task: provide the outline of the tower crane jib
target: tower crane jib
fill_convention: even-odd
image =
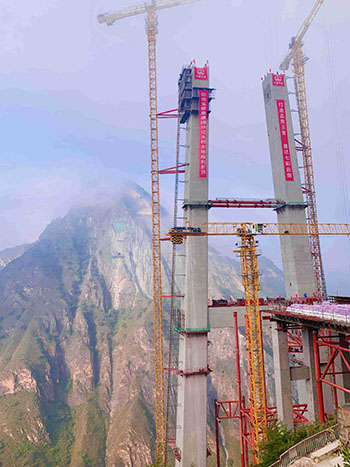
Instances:
[[[325,0],[317,0],[313,7],[309,15],[300,28],[296,36],[292,38],[290,46],[290,51],[280,66],[281,70],[287,71],[293,58],[293,49],[296,44],[301,44],[302,41],[309,28],[316,16],[319,11]]]
[[[160,10],[192,3],[199,1],[200,0],[160,0],[156,1],[152,1],[125,8],[117,12],[109,14],[109,13],[102,14],[97,17],[99,23],[105,23],[109,26],[113,25],[116,21],[125,18],[143,14],[147,13],[151,10],[153,11]]]

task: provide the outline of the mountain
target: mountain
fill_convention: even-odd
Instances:
[[[153,353],[151,235],[150,226],[151,204],[149,195],[138,186],[131,184],[116,196],[75,207],[65,217],[54,220],[44,231],[37,242],[0,253],[0,295],[0,461],[3,466],[82,466],[144,467],[151,462],[154,445],[154,426]],[[209,382],[211,397],[235,397],[233,364],[234,340],[230,329],[211,332],[211,355],[214,371]],[[242,296],[238,262],[210,250],[210,297]],[[262,260],[262,295],[280,295],[283,286],[281,272],[269,260]],[[237,442],[234,438],[237,428],[233,423],[222,430],[230,457],[236,458]],[[164,246],[164,290],[169,290],[169,270],[170,244]],[[209,425],[210,443],[214,444],[212,419]],[[165,303],[166,330],[169,310]],[[208,465],[216,465],[213,456]]]
[[[7,249],[0,252],[0,270],[5,267],[8,263],[20,256],[32,245],[28,244],[22,244],[24,245],[15,246],[17,247]]]

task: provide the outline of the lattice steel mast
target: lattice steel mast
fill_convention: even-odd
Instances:
[[[244,289],[246,308],[246,335],[248,351],[249,395],[252,430],[252,441],[254,448],[253,454],[255,462],[261,462],[261,442],[266,439],[267,431],[267,414],[266,391],[263,349],[263,343],[261,317],[259,306],[259,273],[255,238],[253,234],[246,232],[240,235],[241,243],[239,252],[241,261],[241,266],[242,282]]]
[[[153,308],[154,330],[155,394],[155,414],[156,436],[156,457],[162,457],[163,463],[165,460],[165,432],[164,403],[163,342],[162,309],[161,255],[160,238],[160,211],[159,188],[159,164],[158,141],[157,73],[156,68],[156,47],[157,19],[154,8],[148,10],[146,19],[148,46],[149,74],[149,91],[151,151],[151,184],[152,206],[152,241],[153,263]]]
[[[176,322],[175,294],[177,285],[175,280],[178,264],[176,246],[173,242],[172,247],[171,280],[171,292],[170,309],[169,332],[168,361],[168,369],[166,389],[166,419],[165,421],[166,443],[169,444],[170,416],[170,402],[172,389],[174,391],[176,390],[170,386],[177,377],[173,374],[174,368],[178,368],[177,348],[174,348],[178,339],[178,333],[174,331],[173,327]],[[178,225],[178,210],[179,178],[180,148],[181,125],[179,115],[177,119],[176,155],[175,162],[175,178],[173,224],[174,227]],[[168,453],[166,450],[165,462],[167,462]]]
[[[125,8],[117,13],[98,15],[98,22],[113,25],[115,21],[140,14],[146,14],[146,26],[148,45],[149,91],[150,121],[151,156],[151,184],[152,206],[152,239],[153,261],[153,303],[154,325],[154,351],[155,373],[155,416],[156,438],[156,457],[164,466],[166,454],[165,409],[163,359],[163,336],[161,262],[160,231],[160,208],[159,183],[158,124],[157,89],[156,46],[157,24],[156,10],[160,10],[191,3],[200,0],[151,0],[153,1]]]
[[[320,240],[317,234],[317,227],[318,221],[316,197],[311,141],[305,78],[305,64],[306,60],[302,49],[303,45],[303,39],[316,15],[324,2],[324,0],[317,0],[312,10],[295,37],[293,37],[290,46],[290,51],[280,67],[284,72],[288,69],[291,61],[293,61],[294,78],[297,103],[298,108],[301,143],[301,149],[303,154],[304,184],[305,197],[307,202],[307,222],[315,229],[314,234],[309,237],[315,279],[317,290],[317,295],[327,297],[326,285],[321,253]]]

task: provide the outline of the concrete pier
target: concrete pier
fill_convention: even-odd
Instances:
[[[273,325],[272,335],[273,343],[273,356],[276,392],[276,398],[278,418],[283,421],[286,426],[290,429],[294,429],[292,407],[293,403],[292,396],[291,377],[288,348],[288,339],[282,323],[278,322],[274,322]]]

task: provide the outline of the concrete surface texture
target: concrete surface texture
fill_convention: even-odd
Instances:
[[[204,467],[207,465],[207,381],[208,355],[208,329],[209,325],[208,310],[208,237],[204,236],[200,237],[190,236],[184,239],[185,268],[184,293],[184,314],[185,322],[179,345],[179,369],[182,373],[179,377],[179,382],[177,412],[177,429],[176,444],[181,454],[181,460],[176,460],[176,466],[186,467],[193,465]],[[185,202],[189,204],[184,213],[186,220],[186,225],[197,227],[208,221],[208,211],[206,206],[191,205],[191,203],[208,201],[208,175],[207,171],[208,157],[208,136],[206,103],[198,106],[194,88],[208,89],[209,85],[208,79],[197,80],[195,68],[192,68],[192,90],[191,109],[187,123],[187,130],[185,188]]]
[[[340,440],[343,444],[348,445],[349,445],[350,441],[350,404],[347,404],[342,407],[338,409],[337,416],[339,427]]]
[[[276,75],[269,73],[263,81],[263,88],[271,162],[275,196],[276,198],[284,201],[285,205],[277,210],[277,218],[279,223],[306,223],[306,215],[294,138],[294,132],[288,95],[287,80],[276,80]],[[309,241],[307,236],[281,236],[280,241],[286,292],[286,297],[303,296],[305,292],[310,297],[316,290]]]

